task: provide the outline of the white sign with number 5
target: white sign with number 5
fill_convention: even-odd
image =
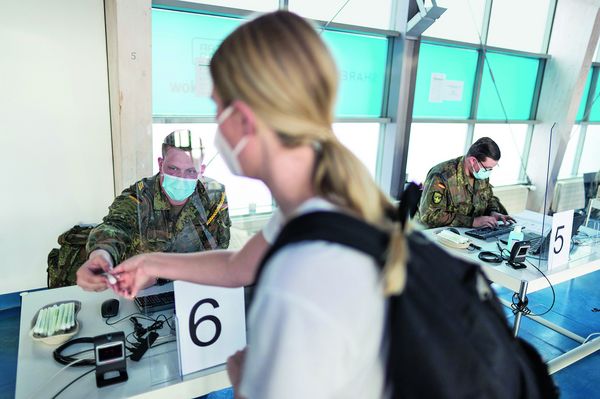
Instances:
[[[569,259],[574,210],[569,210],[563,212],[557,213],[553,215],[553,219],[548,258],[548,270],[551,270],[556,267],[568,263]]]
[[[245,311],[244,306],[244,288],[226,288],[202,285],[179,281],[175,281],[174,286],[176,307],[178,346],[181,369],[181,374],[184,375],[218,365],[226,362],[227,358],[239,350],[243,349],[246,344]]]

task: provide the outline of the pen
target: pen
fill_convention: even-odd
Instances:
[[[483,249],[479,246],[475,244],[471,243],[469,244],[471,248],[472,247],[478,250],[479,250]]]

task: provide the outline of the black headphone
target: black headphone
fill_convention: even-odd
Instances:
[[[502,259],[501,255],[495,253],[490,251],[483,251],[478,254],[478,258],[483,261],[485,262],[497,264],[502,262],[503,259]]]
[[[81,337],[66,342],[54,350],[53,355],[54,359],[59,363],[65,365],[71,365],[72,367],[87,366],[96,366],[96,359],[89,359],[79,360],[79,358],[63,355],[60,353],[67,348],[73,345],[85,343],[94,343],[94,337]],[[74,363],[75,361],[79,362]]]

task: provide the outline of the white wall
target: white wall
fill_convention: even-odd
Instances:
[[[75,224],[100,222],[114,196],[103,0],[19,0],[2,2],[0,9],[0,133],[2,181],[0,199],[0,269],[3,274],[0,280],[0,294],[46,286],[47,253],[56,245],[58,235]]]

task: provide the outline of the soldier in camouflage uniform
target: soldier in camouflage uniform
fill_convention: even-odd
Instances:
[[[109,213],[98,226],[91,231],[86,248],[89,255],[88,261],[81,266],[77,273],[77,284],[87,290],[102,290],[107,288],[106,279],[98,274],[135,255],[148,252],[168,252],[185,253],[216,249],[225,249],[229,246],[231,224],[224,186],[213,179],[205,177],[198,180],[204,169],[202,163],[203,153],[200,140],[199,155],[189,144],[193,141],[190,131],[176,131],[167,136],[163,145],[163,157],[159,159],[159,174],[143,179],[122,192],[109,207]],[[188,138],[180,138],[182,134]]]
[[[444,226],[475,227],[489,226],[494,228],[499,220],[511,223],[515,220],[507,215],[507,211],[493,194],[492,187],[489,181],[489,175],[500,159],[500,150],[494,141],[489,138],[485,137],[476,141],[470,148],[466,155],[436,165],[429,171],[426,179],[419,207],[418,219],[430,228]]]

